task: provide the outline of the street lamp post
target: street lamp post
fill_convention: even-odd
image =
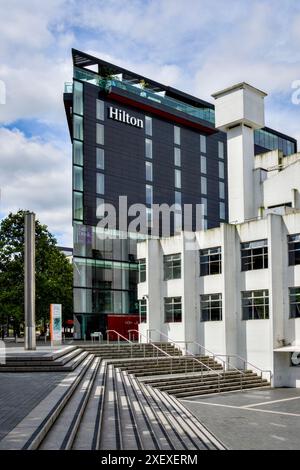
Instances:
[[[25,350],[36,350],[36,335],[35,312],[35,214],[28,211],[25,215],[24,245],[25,259],[24,287],[25,299]]]

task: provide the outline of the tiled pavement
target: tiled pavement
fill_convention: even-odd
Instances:
[[[283,388],[281,389],[259,389],[240,392],[198,397],[182,400],[183,404],[212,432],[230,449],[237,450],[300,450],[300,389],[293,389]]]
[[[59,383],[67,375],[64,373],[1,373],[0,378],[0,440],[9,432]]]

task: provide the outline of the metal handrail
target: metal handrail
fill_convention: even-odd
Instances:
[[[234,355],[230,355],[227,357],[234,357],[239,359],[244,362],[244,371],[247,364],[253,368],[260,372],[262,379],[262,374],[264,373],[268,373],[270,378],[270,382],[271,382],[272,376],[272,371],[267,369],[262,369],[258,367],[244,358],[236,354]]]
[[[233,357],[237,358],[244,362],[244,371],[245,369],[245,365],[247,364],[251,366],[253,368],[259,371],[262,379],[264,372],[269,374],[270,380],[271,382],[272,375],[272,371],[270,370],[265,370],[261,369],[245,359],[238,355],[231,355],[219,354],[217,355],[203,346],[201,344],[194,341],[178,341],[176,342],[171,339],[164,333],[157,329],[150,329],[146,331],[150,333],[152,332],[150,331],[155,331],[159,333],[161,335],[167,338],[169,342],[174,344],[177,345],[178,343],[191,344],[195,344],[200,347],[206,352],[212,355],[214,357],[212,358],[217,358],[225,365],[226,365],[226,361],[220,358],[224,357],[228,358],[227,364],[233,369],[240,373],[243,376],[247,375],[242,371],[236,367],[231,364],[229,358]],[[189,355],[189,352],[186,347],[186,351]],[[149,335],[149,340],[151,341],[150,337]]]
[[[118,344],[120,341],[120,337],[126,341],[131,344],[133,344],[132,341],[131,341],[127,338],[115,330],[106,330],[107,338],[107,342],[109,345],[109,333],[115,333],[118,337]]]
[[[147,342],[147,344],[150,344],[156,348],[161,351],[167,356],[171,358],[171,373],[172,375],[173,365],[173,358],[178,359],[178,356],[173,356],[169,354],[150,341],[151,342],[148,342],[148,338],[137,330],[128,330],[131,332],[133,331],[138,333],[141,337],[146,338]],[[203,376],[203,366],[210,371],[217,374],[219,378],[219,381],[220,382],[220,376],[223,375],[217,371],[211,368],[201,361],[192,355],[193,356],[188,356],[188,360],[192,360],[195,362],[199,363],[201,366],[201,372]],[[220,387],[220,383],[219,382],[219,388]]]
[[[157,329],[150,329],[146,331],[150,333],[152,332],[150,331],[155,331],[159,333],[161,335],[167,338],[170,343],[177,346],[178,343],[184,343],[185,345],[192,344],[196,344],[196,345],[201,347],[204,351],[212,355],[213,359],[218,358],[219,360],[223,365],[224,376],[225,378],[226,368],[226,361],[222,360],[220,355],[217,355],[207,349],[200,344],[194,341],[178,341],[176,342],[170,338],[164,333]],[[242,388],[243,382],[243,378],[244,378],[246,374],[245,373],[234,366],[229,364],[231,363],[228,361],[228,365],[239,374],[240,374],[241,380],[241,390]],[[191,356],[196,360],[203,364],[207,367],[203,362],[193,356],[195,355],[189,351],[188,350],[186,346],[185,351],[186,353]],[[211,368],[208,368],[211,370],[215,372],[215,370]],[[149,339],[151,343],[151,338],[149,334]],[[222,373],[218,373],[219,376]]]
[[[150,342],[151,343],[144,343],[147,344],[151,344],[152,347],[161,352],[165,355],[169,357],[173,357],[168,353],[160,348],[156,345],[154,343]],[[128,333],[134,332],[139,334],[138,335],[144,338],[147,338],[142,333],[135,329],[130,329],[132,330],[128,330]]]
[[[204,353],[208,353],[212,355],[213,359],[217,358],[218,359],[224,364],[224,370],[226,370],[226,363],[232,369],[236,371],[244,376],[245,374],[245,373],[231,364],[229,360],[227,361],[223,360],[222,357],[230,358],[232,356],[228,355],[218,355],[211,351],[206,348],[199,343],[195,341],[194,340],[193,344],[195,344],[201,348],[206,352]]]

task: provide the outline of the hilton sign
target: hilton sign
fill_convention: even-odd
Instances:
[[[109,107],[109,111],[108,116],[111,119],[128,124],[132,126],[140,128],[144,128],[144,124],[142,119],[139,119],[133,116],[131,116],[125,111],[117,108],[111,107]]]

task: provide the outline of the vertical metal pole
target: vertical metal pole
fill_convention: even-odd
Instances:
[[[35,214],[29,212],[25,214],[24,246],[25,260],[24,286],[25,302],[25,350],[36,350],[36,335],[35,312]]]

